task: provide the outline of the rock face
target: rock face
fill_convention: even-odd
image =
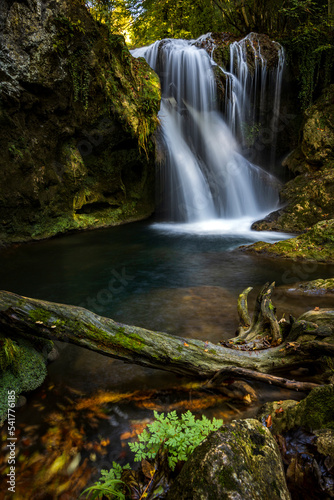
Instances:
[[[292,285],[285,285],[286,288],[285,293],[296,295],[317,295],[334,294],[334,281],[333,277],[328,279],[318,279],[310,281],[295,283]]]
[[[332,219],[334,215],[334,123],[333,119],[334,113],[334,85],[330,85],[316,103],[305,112],[305,117],[299,147],[289,155],[283,163],[296,177],[285,185],[280,194],[282,203],[287,206],[264,220],[254,223],[252,228],[259,230],[280,230],[294,232],[299,232],[325,219]]]
[[[204,500],[229,499],[237,500],[290,499],[285,480],[279,449],[274,439],[266,428],[256,420],[252,419],[232,421],[231,423],[221,427],[218,431],[211,434],[193,453],[184,466],[180,474],[168,494],[167,500]]]
[[[0,162],[0,239],[1,243],[43,238],[71,229],[105,226],[146,217],[154,211],[154,148],[150,137],[156,126],[160,99],[159,79],[144,61],[132,58],[122,37],[110,35],[105,27],[95,22],[80,0],[2,0],[0,8],[1,43],[0,54],[0,142],[2,152]]]

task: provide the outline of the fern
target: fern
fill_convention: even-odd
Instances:
[[[154,412],[155,421],[151,424],[138,436],[138,442],[134,443],[128,443],[130,448],[135,454],[135,461],[140,461],[144,459],[154,460],[159,450],[167,454],[168,465],[171,470],[174,470],[176,465],[179,461],[186,461],[195,448],[200,444],[209,433],[218,429],[224,422],[214,418],[212,422],[204,416],[200,419],[195,419],[195,416],[189,411],[178,417],[176,411],[172,411],[166,415]],[[102,469],[100,480],[90,487],[84,490],[80,496],[86,494],[88,500],[99,500],[106,496],[112,499],[126,500],[129,496],[124,493],[124,485],[131,491],[130,482],[128,486],[122,479],[123,471],[127,469],[131,470],[129,464],[123,467],[113,461],[112,468],[108,471]],[[143,493],[141,498],[145,498]]]
[[[129,443],[129,447],[135,454],[135,461],[140,461],[144,459],[154,459],[161,445],[168,453],[168,462],[169,466],[173,471],[178,461],[186,461],[195,448],[200,444],[209,433],[217,429],[223,424],[223,420],[218,420],[214,418],[212,422],[203,415],[201,420],[196,420],[194,415],[189,411],[181,415],[180,420],[174,410],[165,416],[154,411],[155,421],[146,428],[138,437],[139,442],[135,443]]]
[[[124,485],[127,486],[121,479],[122,474],[123,470],[130,469],[130,465],[128,464],[123,467],[115,462],[112,463],[113,467],[109,471],[105,470],[101,470],[101,475],[100,480],[95,483],[90,487],[86,489],[81,493],[80,497],[85,494],[87,499],[92,500],[98,500],[102,499],[106,495],[111,495],[110,498],[114,499],[125,500],[126,498],[125,494],[122,491]]]

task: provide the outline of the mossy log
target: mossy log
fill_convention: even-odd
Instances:
[[[273,375],[287,374],[298,366],[312,366],[313,371],[318,368],[324,371],[323,354],[333,354],[334,336],[334,329],[318,342],[317,328],[313,325],[311,332],[305,339],[299,337],[298,342],[284,341],[281,345],[259,351],[238,349],[234,349],[194,339],[187,339],[138,327],[122,324],[108,318],[99,316],[84,308],[27,298],[3,290],[0,294],[0,329],[3,335],[14,339],[20,336],[30,339],[35,337],[71,343],[107,356],[148,367],[164,370],[187,376],[203,379],[211,379],[220,372],[220,378],[255,378],[258,373]],[[278,376],[268,378],[268,383],[286,387],[288,381],[290,388],[305,390],[311,389],[316,384],[292,381]],[[292,329],[298,324],[298,320],[292,325]],[[238,372],[235,368],[244,369]]]

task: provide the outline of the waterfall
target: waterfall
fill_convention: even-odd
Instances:
[[[264,57],[260,38],[265,36],[251,33],[243,39],[230,45],[230,63],[229,71],[220,68],[227,77],[225,108],[227,122],[232,131],[242,144],[247,145],[246,134],[258,134],[263,145],[270,145],[270,167],[274,165],[276,148],[283,71],[285,62],[284,49],[276,42],[270,43],[277,48],[272,55],[275,63],[271,62],[272,67],[268,69],[268,62]]]
[[[249,76],[242,43],[238,42],[231,45],[231,67],[229,73],[226,106],[226,121],[218,111],[216,86],[212,59],[205,50],[197,47],[194,41],[167,39],[155,43],[148,47],[132,50],[133,57],[143,57],[160,76],[162,97],[159,118],[161,124],[159,143],[161,162],[158,169],[158,180],[161,190],[158,201],[158,207],[162,219],[170,221],[193,222],[214,219],[238,219],[246,216],[255,218],[274,209],[277,205],[277,183],[274,177],[242,156],[238,144],[239,137],[242,132],[242,123],[249,119],[253,97],[249,94],[257,92],[258,80],[266,80],[266,65],[264,59],[256,68],[252,80]],[[279,105],[278,91],[274,107]],[[259,118],[253,113],[252,119],[254,123]],[[264,89],[260,94],[260,99],[264,100]]]

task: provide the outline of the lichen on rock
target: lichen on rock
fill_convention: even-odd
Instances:
[[[273,434],[281,434],[297,428],[302,427],[309,431],[313,431],[323,429],[334,429],[334,384],[329,384],[313,389],[307,397],[300,402],[289,400],[277,402],[267,402],[261,409],[259,415],[259,420],[264,424],[270,414],[272,423],[270,429]],[[278,411],[281,407],[283,411]]]

